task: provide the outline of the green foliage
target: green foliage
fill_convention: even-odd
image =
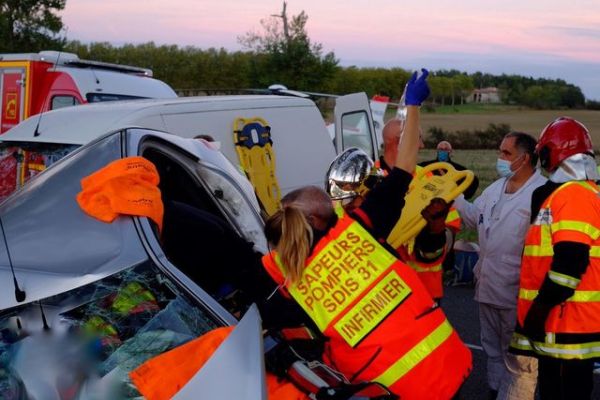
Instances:
[[[539,109],[559,108],[563,107],[570,108],[582,108],[585,104],[585,98],[579,87],[569,84],[563,80],[559,79],[554,80],[543,78],[535,78],[516,75],[509,75],[503,74],[499,76],[479,72],[475,72],[472,76],[475,86],[480,88],[487,87],[497,87],[501,90],[502,100],[508,104],[519,104],[528,106]]]
[[[0,0],[0,52],[38,52],[42,50],[61,50],[67,40],[59,34],[63,27],[61,17],[55,13],[64,9],[66,0]]]
[[[422,108],[424,112],[432,112],[438,114],[487,114],[502,113],[509,111],[519,110],[521,107],[515,105],[511,105],[492,103],[468,103],[464,104],[448,105],[444,106],[438,105],[434,107],[431,106]]]
[[[425,146],[434,148],[440,141],[445,140],[450,141],[455,149],[497,149],[504,136],[512,130],[509,124],[496,124],[490,123],[486,129],[482,130],[478,129],[472,130],[462,130],[454,132],[448,132],[439,127],[431,127],[428,131],[428,135],[424,140]]]
[[[158,46],[151,42],[139,45],[126,44],[120,47],[115,47],[109,43],[99,42],[87,44],[75,41],[67,43],[66,50],[78,54],[80,58],[138,66],[152,69],[156,78],[164,81],[173,87],[179,89],[200,88],[204,89],[245,88],[252,86],[249,72],[251,63],[254,57],[250,53],[238,52],[229,53],[224,49],[211,49],[203,50],[193,47],[180,48],[175,45],[166,45]]]
[[[399,99],[410,76],[410,72],[399,68],[386,69],[382,68],[359,68],[352,66],[346,68],[342,68],[338,71],[328,87],[328,91],[339,94],[345,94],[363,91],[370,97],[377,94],[388,96],[394,99]]]
[[[593,110],[600,110],[600,101],[587,100],[589,101],[586,102],[586,109]]]
[[[156,78],[166,82],[176,89],[224,89],[265,88],[274,83],[283,83],[291,89],[343,94],[365,91],[369,97],[377,94],[390,96],[392,102],[398,102],[411,72],[400,68],[358,68],[354,66],[342,68],[336,66],[337,60],[331,55],[322,56],[320,46],[312,45],[302,30],[306,20],[304,16],[291,25],[291,35],[298,35],[298,42],[292,41],[290,45],[276,44],[262,38],[265,42],[252,51],[229,52],[224,49],[209,48],[205,50],[190,46],[181,48],[175,45],[157,45],[152,42],[137,45],[129,44],[117,47],[105,42],[86,44],[76,41],[68,42],[65,50],[78,54],[81,58],[102,61],[133,65],[152,69]],[[465,99],[476,85],[477,73],[472,76],[454,71],[442,71],[432,73],[429,81],[432,92],[429,102],[424,105],[424,111],[440,113],[476,113],[501,112],[518,106],[508,104],[491,104],[465,103]],[[506,82],[501,90],[506,103],[517,103],[508,99],[519,91],[519,104],[534,108],[578,108],[583,106],[585,100],[579,88],[563,81],[528,86],[530,78],[523,78],[523,82],[510,86]],[[270,54],[256,51],[268,48],[282,48]],[[596,102],[588,102],[587,108],[597,107]],[[494,76],[486,75],[489,79]]]
[[[285,11],[285,2],[282,15],[262,20],[263,33],[248,32],[245,36],[237,38],[239,42],[254,55],[250,65],[250,74],[253,85],[260,87],[267,87],[274,83],[280,83],[294,89],[307,91],[322,90],[327,81],[331,79],[337,71],[338,61],[332,51],[323,55],[323,49],[321,43],[313,43],[308,36],[305,28],[308,17],[304,11],[297,15],[292,17],[289,23]]]

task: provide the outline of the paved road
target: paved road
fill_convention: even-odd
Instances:
[[[461,337],[469,346],[472,350],[473,358],[473,370],[460,392],[460,399],[465,400],[486,400],[488,391],[485,375],[485,356],[481,348],[479,336],[479,325],[477,304],[473,299],[473,288],[469,286],[456,286],[452,287],[446,287],[442,306],[451,322],[458,332]],[[595,374],[595,387],[593,399],[600,399],[600,374]]]

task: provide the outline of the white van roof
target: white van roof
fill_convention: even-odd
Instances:
[[[176,98],[177,95],[173,89],[164,82],[147,76],[128,74],[111,70],[74,68],[59,66],[53,70],[67,73],[74,81],[83,97],[90,101],[88,96],[93,94],[102,95],[130,95],[145,98]]]
[[[54,143],[81,145],[87,143],[108,132],[136,125],[133,121],[145,118],[154,118],[153,124],[155,129],[169,130],[162,120],[162,115],[173,113],[196,113],[247,109],[245,110],[285,107],[314,107],[314,103],[307,99],[267,95],[241,95],[239,96],[215,96],[191,97],[168,99],[146,99],[97,103],[59,109],[30,117],[0,137],[0,141],[8,141]]]

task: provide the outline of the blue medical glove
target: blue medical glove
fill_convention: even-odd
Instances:
[[[405,105],[420,106],[424,100],[428,97],[430,93],[430,89],[426,79],[429,73],[426,69],[422,69],[422,74],[417,79],[417,72],[414,73],[407,83],[405,99]]]

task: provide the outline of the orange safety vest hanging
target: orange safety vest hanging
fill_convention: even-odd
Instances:
[[[324,359],[348,377],[354,377],[356,381],[374,381],[384,384],[403,399],[448,399],[454,395],[471,370],[471,354],[447,320],[442,310],[434,307],[434,303],[414,271],[394,257],[357,222],[343,213],[335,226],[318,242],[307,262],[303,275],[298,282],[291,284],[284,279],[286,268],[275,251],[265,255],[262,260],[266,270],[275,281],[287,290],[329,339]]]
[[[110,223],[120,215],[130,215],[147,217],[151,219],[157,224],[160,232],[162,228],[164,209],[160,190],[158,186],[160,177],[155,165],[145,158],[136,156],[115,160],[99,170],[81,180],[82,191],[77,194],[77,201],[82,210],[89,215],[104,222]]]
[[[600,357],[600,280],[600,202],[598,185],[590,181],[570,181],[557,188],[542,205],[536,218],[530,227],[525,239],[517,307],[518,321],[523,326],[525,318],[546,277],[557,284],[574,289],[574,294],[567,301],[556,307],[550,313],[545,324],[546,337],[544,342],[532,342],[522,334],[514,333],[510,347],[526,352],[562,359],[588,359]],[[580,279],[551,270],[555,244],[563,241],[582,243],[590,246],[589,257],[589,266]]]

